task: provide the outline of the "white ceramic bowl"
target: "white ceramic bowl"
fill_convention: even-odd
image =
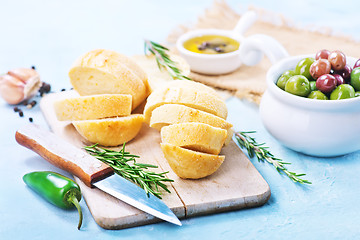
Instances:
[[[240,67],[243,64],[251,66],[258,64],[261,60],[264,54],[274,63],[288,55],[287,51],[285,49],[278,41],[271,37],[263,34],[256,34],[245,38],[243,35],[253,24],[257,18],[256,13],[252,11],[248,11],[242,16],[233,30],[205,29],[194,30],[186,33],[179,37],[176,43],[176,46],[180,54],[188,63],[192,71],[204,74],[213,75],[226,74],[234,71]],[[203,36],[205,35],[219,35],[229,37],[239,42],[240,44],[239,49],[233,52],[218,54],[205,54],[192,52],[184,48],[184,42],[195,37]]]
[[[206,35],[215,35],[226,36],[231,38],[241,43],[244,38],[238,34],[234,32],[230,31],[215,29],[198,29],[200,30],[192,31],[186,33],[179,38],[177,42],[177,49],[179,50],[180,54],[188,63],[192,71],[200,73],[212,75],[223,74],[231,72],[237,69],[241,64],[240,53],[239,49],[235,51],[227,53],[219,54],[203,54],[192,52],[184,48],[183,44],[187,40],[192,38],[201,36]]]
[[[176,46],[180,54],[188,63],[192,71],[204,74],[215,75],[231,73],[240,67],[243,63],[249,66],[253,66],[259,63],[263,59],[264,54],[269,58],[272,63],[276,63],[278,60],[288,56],[286,49],[276,40],[268,35],[260,34],[255,34],[246,38],[234,31],[221,30],[217,29],[201,29],[184,33],[177,41]],[[192,52],[184,48],[184,42],[192,38],[202,36],[205,35],[219,35],[229,37],[241,43],[238,50],[232,52],[219,54],[205,54]]]
[[[306,57],[315,57],[312,55],[305,55],[286,58],[280,61],[269,69],[266,77],[267,89],[262,98],[260,105],[260,113],[261,119],[265,127],[272,136],[287,147],[296,151],[313,156],[326,157],[342,155],[360,150],[360,97],[340,100],[317,100],[300,97],[286,92],[276,86],[276,81],[285,70],[295,69],[297,62]],[[347,61],[352,67],[357,59],[351,57],[347,57]]]

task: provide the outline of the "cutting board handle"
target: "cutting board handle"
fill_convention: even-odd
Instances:
[[[109,166],[103,163],[79,148],[78,148],[62,139],[49,131],[45,130],[34,124],[29,124],[17,131],[15,135],[16,141],[21,145],[37,153],[46,160],[52,164],[80,178],[87,186],[91,187],[93,183],[113,174],[113,169]]]

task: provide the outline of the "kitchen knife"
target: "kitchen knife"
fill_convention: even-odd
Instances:
[[[174,224],[181,226],[182,224],[172,211],[167,206],[163,201],[151,194],[148,195],[144,190],[135,184],[115,174],[112,168],[84,151],[67,142],[49,131],[42,129],[34,124],[29,124],[17,131],[15,135],[16,141],[21,145],[32,150],[52,164],[78,177],[89,187],[96,187],[109,194],[137,208],[154,216]]]

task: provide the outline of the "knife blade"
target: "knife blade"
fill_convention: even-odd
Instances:
[[[166,204],[158,198],[149,193],[149,195],[141,188],[135,184],[115,174],[112,168],[89,154],[66,141],[49,131],[42,129],[35,124],[29,124],[15,132],[15,140],[21,145],[37,153],[46,160],[52,164],[76,176],[84,182],[84,184],[90,187],[96,187],[122,201],[132,206],[168,222],[181,226],[181,222]]]

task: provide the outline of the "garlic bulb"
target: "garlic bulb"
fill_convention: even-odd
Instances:
[[[23,101],[31,98],[36,95],[42,84],[40,80],[39,74],[33,69],[22,68],[18,68],[8,72],[8,74],[0,76],[0,94],[3,99],[10,104],[18,104]]]

